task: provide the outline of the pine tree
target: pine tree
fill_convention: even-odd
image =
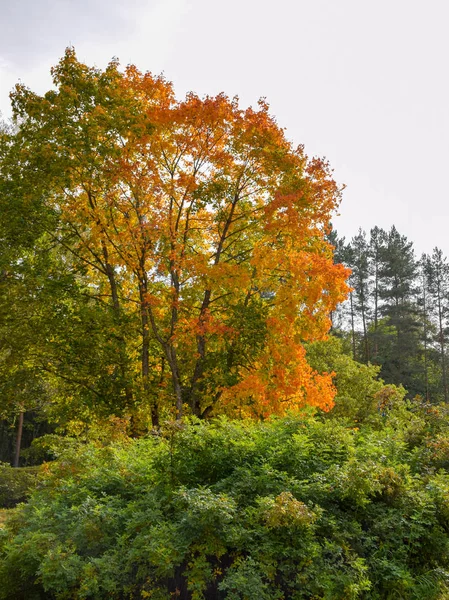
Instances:
[[[369,303],[370,290],[369,247],[366,237],[366,233],[360,229],[358,234],[352,238],[350,246],[351,250],[350,255],[350,267],[352,271],[350,282],[353,288],[355,311],[359,316],[361,320],[362,330],[362,350],[360,358],[365,362],[369,362],[370,358],[370,352],[368,338],[368,329],[371,310]]]
[[[441,369],[442,395],[446,403],[448,399],[447,369],[446,344],[446,333],[448,325],[449,307],[449,265],[441,250],[437,248],[434,248],[432,255],[426,257],[425,266],[425,271],[427,283],[430,308],[436,324],[437,335],[435,340],[438,346]]]
[[[379,246],[378,295],[381,304],[378,308],[379,314],[384,318],[384,331],[381,337],[378,322],[376,334],[379,348],[378,360],[382,366],[382,375],[388,383],[403,384],[412,396],[418,393],[422,394],[425,386],[422,381],[416,381],[416,362],[421,353],[419,332],[420,326],[417,302],[417,262],[414,255],[413,244],[393,226],[388,233],[385,245]]]
[[[369,263],[370,275],[372,283],[371,292],[372,316],[372,324],[370,333],[371,349],[371,359],[374,363],[378,363],[378,329],[380,316],[379,311],[379,276],[381,256],[382,250],[384,249],[387,237],[386,231],[376,226],[370,231],[369,252]]]
[[[420,296],[418,302],[421,309],[422,333],[422,337],[424,349],[424,371],[425,393],[425,398],[428,403],[431,399],[431,396],[429,378],[429,331],[431,324],[429,321],[429,296],[426,269],[428,258],[426,254],[423,254],[419,263],[419,274]]]

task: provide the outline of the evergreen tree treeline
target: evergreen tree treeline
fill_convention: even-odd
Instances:
[[[387,231],[376,226],[367,234],[362,229],[348,242],[332,231],[331,240],[335,247],[335,259],[351,268],[352,273],[349,280],[352,290],[347,301],[341,305],[333,316],[333,333],[348,338],[353,358],[358,361],[377,365],[381,368],[380,375],[387,383],[402,384],[412,397],[418,395],[430,402],[448,401],[447,365],[447,336],[449,329],[449,265],[440,248],[435,248],[432,253],[416,257],[412,243],[393,226]]]

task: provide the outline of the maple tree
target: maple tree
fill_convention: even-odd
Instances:
[[[325,239],[330,215],[340,201],[340,191],[325,160],[307,158],[302,146],[294,149],[262,100],[256,108],[240,109],[237,100],[222,95],[201,98],[190,92],[182,102],[176,99],[171,83],[129,66],[121,73],[115,60],[103,71],[79,63],[73,49],[69,49],[52,72],[55,89],[41,97],[20,84],[11,96],[16,126],[14,168],[29,185],[22,195],[25,203],[39,203],[55,216],[45,231],[81,269],[91,296],[109,302],[115,320],[110,333],[116,340],[116,364],[110,370],[122,378],[124,403],[151,405],[153,425],[157,425],[160,411],[173,408],[179,418],[185,410],[202,417],[218,410],[234,414],[264,416],[309,404],[330,408],[335,392],[330,374],[316,374],[307,363],[303,342],[323,338],[330,327],[329,314],[346,295],[348,270],[333,263],[333,248]],[[139,326],[130,333],[130,314],[139,318]],[[134,386],[137,357],[139,361],[139,386]]]

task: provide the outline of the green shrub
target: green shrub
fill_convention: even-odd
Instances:
[[[0,508],[10,508],[21,502],[25,501],[30,493],[36,486],[39,467],[27,467],[13,468],[6,464],[0,463]]]
[[[429,441],[425,435],[421,445],[409,444],[407,422],[393,415],[385,420],[383,428],[349,428],[338,421],[310,416],[278,419],[263,423],[232,422],[222,419],[210,424],[195,422],[181,426],[166,426],[158,436],[105,446],[91,444],[70,448],[56,462],[46,466],[39,485],[27,504],[20,505],[0,532],[0,599],[106,599],[275,600],[404,599],[441,600],[449,595],[449,474],[432,466],[432,456],[425,462],[417,461],[417,455],[427,456]],[[438,440],[443,446],[444,429],[441,423]]]

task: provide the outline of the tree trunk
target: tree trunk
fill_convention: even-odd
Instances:
[[[206,336],[200,332],[197,336],[197,348],[198,356],[192,376],[190,384],[189,397],[192,413],[197,416],[201,416],[200,400],[198,396],[198,383],[204,371],[204,366],[206,354]],[[214,264],[218,265],[220,261],[223,250],[232,221],[237,204],[239,200],[239,192],[237,191],[234,196],[229,212],[222,231],[215,255]],[[206,289],[204,295],[199,316],[200,329],[204,324],[209,307],[211,303],[212,293],[211,289]]]
[[[204,363],[206,351],[206,340],[204,334],[197,334],[197,346],[198,358],[196,362],[189,392],[189,397],[192,413],[196,416],[201,416],[200,401],[198,394],[198,383],[204,371]],[[199,320],[200,322],[200,327],[204,324],[204,320],[206,316],[206,313],[209,307],[211,298],[211,290],[206,290],[204,296],[200,312]]]
[[[103,225],[97,214],[97,208],[96,199],[91,189],[88,192],[88,202],[93,214],[94,219],[101,232],[101,246],[103,257],[102,266],[103,270],[106,274],[110,288],[115,320],[119,329],[121,324],[121,309],[117,283],[114,268],[110,261],[110,257],[107,244],[108,234],[107,230]],[[123,383],[127,408],[131,408],[134,405],[133,390],[129,383],[127,374],[126,345],[125,338],[120,334],[118,338],[119,344],[119,366]]]
[[[353,359],[356,360],[356,344],[355,333],[354,318],[353,297],[353,292],[350,292],[350,309],[351,323],[352,341]]]
[[[444,332],[443,323],[443,314],[441,300],[441,293],[439,281],[438,282],[438,305],[439,327],[439,335],[440,349],[442,369],[443,388],[444,398],[444,402],[447,403],[448,401],[447,376],[446,371],[445,348]]]
[[[373,352],[372,354],[374,363],[377,359],[378,351],[378,312],[379,290],[379,254],[378,239],[375,240],[374,265],[374,313],[373,317],[374,323],[374,336]]]
[[[174,347],[170,344],[166,344],[164,348],[165,354],[171,370],[173,387],[175,395],[176,401],[176,419],[179,420],[182,418],[183,408],[183,398],[182,391],[181,378],[179,368],[177,361],[176,351]]]
[[[22,410],[19,415],[19,418],[17,432],[15,449],[15,453],[13,466],[17,468],[19,465],[20,454],[23,428],[24,414]]]
[[[105,244],[103,244],[103,253],[106,266],[106,270],[110,288],[115,321],[118,329],[120,330],[121,324],[121,308],[114,268],[108,261],[109,257]],[[126,343],[121,331],[118,337],[119,355],[119,364],[120,372],[123,383],[127,408],[131,408],[133,405],[133,390],[129,383],[126,362]]]
[[[368,363],[370,359],[369,345],[368,340],[367,328],[366,319],[366,313],[365,304],[363,296],[362,295],[361,306],[361,311],[363,327],[364,344],[365,356],[365,362]]]
[[[427,333],[427,301],[426,288],[425,273],[423,273],[423,326],[424,348],[424,358],[425,380],[425,387],[426,401],[429,402],[430,398],[428,378],[428,356]]]
[[[145,281],[142,281],[139,287],[141,307],[142,346],[141,357],[141,373],[144,398],[146,402],[150,402],[150,383],[149,379],[150,375],[150,365],[149,361],[150,353],[150,322],[148,312],[146,294],[147,296],[147,286]],[[157,399],[156,396],[151,403],[151,415],[152,427],[156,429],[159,427],[159,415]]]

